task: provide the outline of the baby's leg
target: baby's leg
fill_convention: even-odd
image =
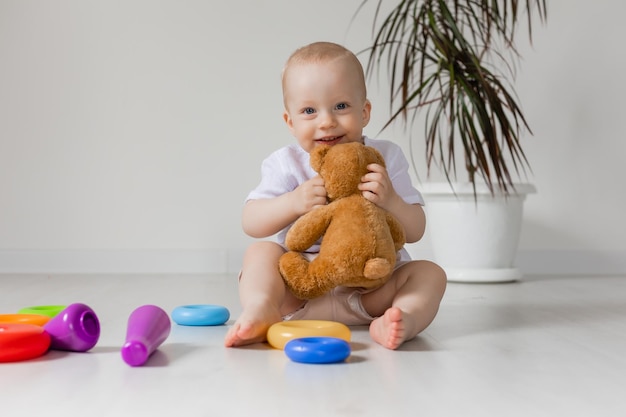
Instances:
[[[374,317],[378,317],[370,324],[370,334],[374,341],[390,349],[396,349],[405,342],[413,338],[428,326],[434,318],[438,310],[447,283],[445,273],[441,268],[432,262],[424,261],[412,261],[400,267],[393,273],[392,277],[383,287],[362,296],[362,303],[367,312]]]
[[[282,320],[283,310],[293,311],[302,303],[287,291],[278,269],[278,260],[285,251],[281,246],[273,242],[255,242],[248,249],[244,257],[239,286],[239,294],[243,310],[240,316],[229,330],[225,338],[224,344],[228,347],[240,346],[265,341],[268,328],[273,324]]]

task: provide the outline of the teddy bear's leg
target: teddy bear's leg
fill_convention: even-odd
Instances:
[[[366,261],[363,274],[366,278],[374,280],[375,279],[381,279],[391,274],[392,270],[392,266],[390,262],[386,259],[382,258],[373,258]]]
[[[337,275],[337,268],[333,262],[329,262],[325,257],[319,256],[310,262],[305,259],[302,255],[296,252],[288,252],[281,257],[279,264],[279,268],[285,282],[292,293],[297,297],[301,299],[312,299],[321,296],[337,286],[334,279]]]
[[[305,279],[308,274],[309,261],[304,258],[299,252],[289,251],[282,255],[279,261],[279,269],[281,274],[286,281],[301,281]]]
[[[330,258],[327,256],[320,255],[312,261],[309,268],[309,275],[312,282],[312,288],[311,292],[315,294],[314,296],[320,296],[328,292],[342,283],[338,278],[342,276],[341,270],[345,269],[336,265],[336,259]],[[346,275],[344,271],[342,275]]]
[[[294,251],[289,251],[281,256],[279,263],[279,270],[287,286],[296,297],[303,299],[311,299],[311,293],[317,291],[314,281],[310,276],[309,268],[311,263],[299,253]]]

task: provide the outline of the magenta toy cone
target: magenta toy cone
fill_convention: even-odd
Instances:
[[[80,352],[86,352],[96,345],[100,335],[100,324],[98,318],[93,310],[85,304],[77,303],[68,306],[44,325],[44,329],[50,336],[51,340],[50,349]]]
[[[132,366],[141,366],[147,361],[149,356],[166,340],[169,335],[171,327],[170,319],[167,313],[159,307],[152,305],[144,305],[134,310],[129,317],[127,331],[126,342],[121,350],[122,357],[125,362]]]

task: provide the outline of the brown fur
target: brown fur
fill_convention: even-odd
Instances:
[[[381,285],[389,279],[396,261],[396,254],[406,242],[402,226],[392,215],[363,197],[358,187],[362,177],[368,172],[367,165],[374,162],[384,166],[382,155],[374,148],[357,143],[349,143],[332,146],[318,146],[311,153],[311,165],[324,180],[329,203],[304,215],[296,221],[286,236],[286,245],[290,251],[284,254],[279,261],[279,268],[284,280],[291,291],[300,299],[309,299],[321,296],[337,286],[343,286],[373,288]],[[300,254],[310,247],[323,235],[319,254],[311,263]]]

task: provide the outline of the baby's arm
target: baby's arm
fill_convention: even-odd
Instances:
[[[421,239],[425,230],[425,215],[421,206],[417,204],[410,204],[405,202],[396,192],[385,168],[378,164],[371,164],[367,167],[370,172],[363,177],[359,188],[363,193],[364,197],[375,204],[391,213],[403,226],[407,243],[412,243]]]
[[[251,200],[244,205],[242,217],[242,226],[245,233],[254,238],[265,238],[278,232],[293,222],[302,215],[310,211],[317,206],[326,205],[326,192],[322,178],[317,176],[300,185],[294,190],[274,198]]]

